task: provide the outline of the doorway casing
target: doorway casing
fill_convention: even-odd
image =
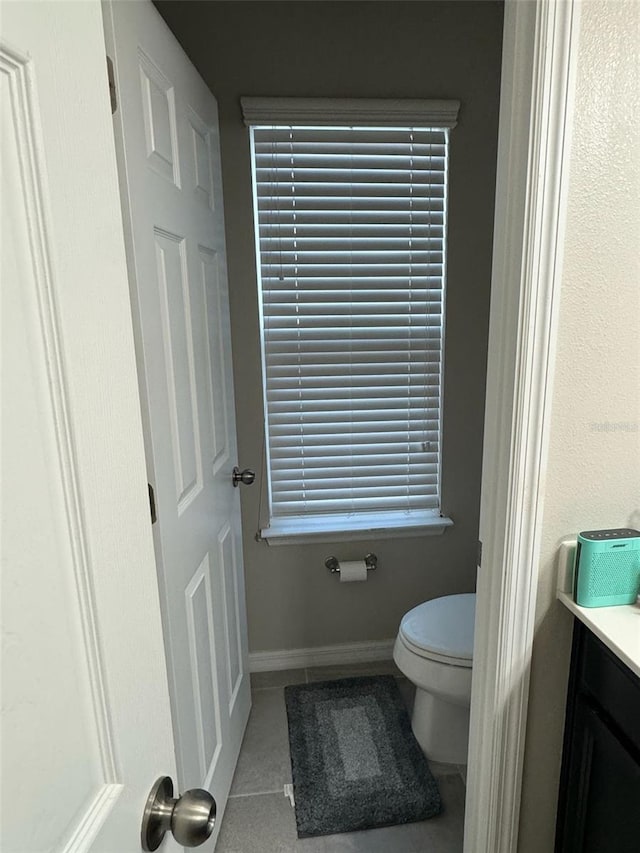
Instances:
[[[492,281],[480,527],[483,566],[479,569],[464,853],[512,853],[517,850],[530,668],[531,664],[538,574],[538,556],[554,361],[555,331],[563,246],[573,92],[576,59],[579,4],[573,0],[506,0],[504,32]]]

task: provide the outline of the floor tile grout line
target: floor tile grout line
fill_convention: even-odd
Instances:
[[[266,686],[260,687],[252,686],[251,689],[252,692],[271,690],[283,690],[285,686],[273,685],[271,686]]]
[[[284,786],[288,784],[293,784],[290,782],[283,784],[282,788],[280,788],[273,790],[253,792],[246,793],[240,794],[229,794],[228,799],[238,799],[250,797],[261,796],[269,796],[282,794],[282,796],[286,798],[286,796],[284,793]]]

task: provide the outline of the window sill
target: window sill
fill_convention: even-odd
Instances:
[[[260,530],[260,538],[273,546],[281,545],[397,538],[442,534],[446,528],[453,525],[453,519],[441,516],[437,510],[415,510],[408,512],[380,512],[364,513],[348,516],[343,514],[287,517],[273,519],[269,527]]]

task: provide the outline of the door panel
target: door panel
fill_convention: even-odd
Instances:
[[[138,58],[141,88],[141,103],[144,125],[148,165],[160,175],[180,188],[179,163],[177,152],[177,139],[174,88],[154,63],[143,51],[139,50]]]
[[[223,813],[250,706],[239,496],[231,481],[231,469],[237,463],[218,125],[217,103],[150,2],[105,4],[106,42],[115,67],[119,106],[114,116],[125,212],[127,244],[149,477],[155,488],[158,516],[154,531],[181,787],[209,787]]]
[[[188,156],[190,187],[204,205],[210,209],[214,210],[214,192],[211,162],[213,156],[209,131],[206,124],[190,106],[187,113],[191,132],[191,144]]]
[[[186,239],[154,228],[156,248],[156,269],[163,336],[163,346],[166,384],[168,396],[169,427],[171,438],[173,464],[176,487],[177,513],[181,514],[202,489],[201,451],[198,418],[196,380],[194,366],[193,330],[191,320],[190,282],[186,256]]]
[[[213,606],[211,591],[211,572],[207,556],[194,576],[186,591],[187,620],[189,635],[191,674],[196,715],[196,731],[198,742],[200,773],[205,782],[209,783],[215,771],[222,747],[221,722],[221,711],[219,703],[219,692],[214,686],[218,670],[212,621]]]
[[[212,457],[211,462],[214,474],[223,466],[229,463],[230,459],[227,429],[229,421],[227,406],[227,394],[225,378],[227,372],[227,354],[225,350],[224,324],[225,320],[224,302],[220,286],[220,278],[216,253],[200,245],[199,248],[203,293],[204,318],[206,316],[206,344],[208,373],[206,379],[210,408],[209,417],[212,428]]]
[[[81,549],[73,548],[75,538],[84,539],[77,516],[67,517],[67,503],[74,498],[65,487],[65,479],[75,477],[68,458],[59,460],[57,426],[61,376],[54,377],[55,388],[48,388],[47,364],[55,354],[55,344],[40,323],[39,303],[48,282],[36,278],[30,270],[32,256],[29,238],[29,213],[20,182],[21,157],[16,145],[20,134],[10,110],[12,82],[2,74],[3,179],[2,206],[3,259],[2,294],[3,386],[3,506],[14,508],[3,520],[3,654],[3,691],[12,698],[3,709],[3,765],[14,770],[10,782],[15,800],[12,804],[16,835],[9,829],[1,847],[8,850],[48,848],[49,840],[76,834],[87,814],[87,804],[110,792],[100,752],[104,743],[106,762],[112,764],[110,731],[100,702],[91,685],[102,683],[101,669],[95,655],[95,617],[83,591],[89,580]],[[33,822],[29,774],[14,774],[23,762],[47,780],[67,779],[54,808],[45,802],[41,821]],[[38,484],[39,500],[33,501],[33,484]],[[86,708],[96,711],[94,724]],[[18,109],[24,113],[25,102],[18,102]]]

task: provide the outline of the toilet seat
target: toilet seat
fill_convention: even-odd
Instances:
[[[425,602],[412,609],[403,617],[400,627],[400,637],[408,649],[418,656],[454,666],[472,668],[475,613],[475,594],[459,594],[442,597]]]
[[[426,650],[413,644],[401,633],[400,640],[408,650],[418,657],[428,660],[454,667],[467,668],[472,669],[472,660],[464,658],[458,658],[438,653],[431,650]]]

